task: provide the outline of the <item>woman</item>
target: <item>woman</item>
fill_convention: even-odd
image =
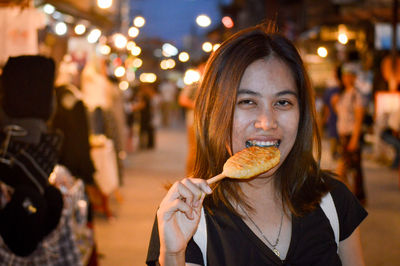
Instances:
[[[367,214],[343,184],[330,178],[328,174],[320,170],[312,155],[314,136],[319,150],[320,146],[311,89],[300,57],[294,46],[286,39],[273,31],[273,27],[261,25],[239,32],[224,43],[210,58],[196,99],[195,122],[197,148],[194,178],[187,178],[174,184],[163,199],[157,212],[157,223],[154,227],[147,260],[148,265],[185,265],[289,265],[364,265],[360,246],[358,226]],[[272,169],[251,179],[245,180],[224,179],[210,188],[205,180],[220,173],[226,160],[232,155],[250,145],[278,145],[281,155],[280,163]],[[327,218],[319,206],[321,199],[329,190],[332,194],[339,217],[340,229],[340,245],[338,253],[332,229]],[[192,237],[196,232],[202,210],[205,214],[207,237],[207,253],[205,262],[199,246],[195,243]]]
[[[340,158],[338,164],[337,172],[342,181],[346,183],[362,204],[366,204],[366,195],[364,187],[362,165],[361,167],[362,153],[362,148],[361,144],[362,134],[362,126],[364,114],[364,109],[362,101],[362,96],[355,87],[355,83],[359,67],[357,63],[345,63],[342,68],[342,80],[343,86],[340,92],[332,97],[332,105],[337,114],[337,128],[339,136],[340,150]],[[347,176],[350,170],[354,170],[353,177],[353,182],[349,182]]]

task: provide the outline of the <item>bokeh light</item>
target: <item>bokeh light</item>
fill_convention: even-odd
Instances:
[[[193,69],[189,69],[185,72],[184,77],[183,81],[185,83],[183,84],[189,85],[194,83],[200,80],[200,73],[197,71]]]
[[[204,43],[203,43],[202,47],[203,51],[207,52],[211,52],[213,48],[213,46],[210,42],[206,42]]]
[[[200,14],[202,15],[197,16],[196,21],[197,24],[201,27],[208,27],[211,23],[211,18],[204,14]]]
[[[104,9],[110,8],[112,6],[112,2],[114,1],[111,0],[97,0],[97,4],[99,8]]]
[[[144,83],[154,83],[157,79],[157,78],[156,74],[152,73],[142,73],[139,78],[140,81]]]
[[[327,57],[328,53],[327,49],[326,48],[321,46],[321,48],[320,46],[317,50],[317,54],[321,57],[323,58]]]
[[[74,30],[77,35],[81,35],[85,33],[86,32],[86,28],[85,25],[81,24],[77,24],[74,29]]]
[[[119,86],[120,90],[124,91],[128,89],[129,87],[129,82],[127,81],[121,81],[119,84]]]
[[[340,43],[345,45],[346,43],[347,45],[348,39],[348,38],[346,34],[344,33],[340,33],[338,36],[338,40]]]
[[[133,21],[133,25],[139,28],[144,26],[146,21],[145,21],[144,17],[140,16],[137,16]]]
[[[182,62],[187,62],[190,58],[189,54],[186,52],[181,52],[178,57],[178,59]]]
[[[63,22],[57,22],[55,26],[55,33],[60,36],[63,35],[65,35],[67,32],[67,25]]]
[[[123,35],[119,33],[117,33],[113,35],[113,40],[115,47],[119,48],[117,49],[122,49],[126,47],[127,45],[127,38]]]
[[[230,18],[232,17],[226,16],[222,18],[221,21],[223,25],[227,28],[232,28],[234,25],[234,23],[232,19]]]
[[[122,66],[117,67],[114,71],[114,74],[115,76],[120,78],[120,77],[124,76],[126,71],[124,67]]]
[[[138,28],[134,27],[130,27],[128,31],[128,35],[133,38],[137,37],[138,36],[140,31],[139,30]]]
[[[87,37],[88,42],[91,43],[96,43],[100,37],[101,35],[101,31],[98,29],[93,29],[89,34]]]
[[[134,46],[131,51],[131,54],[135,56],[137,56],[141,54],[141,48],[138,46]]]

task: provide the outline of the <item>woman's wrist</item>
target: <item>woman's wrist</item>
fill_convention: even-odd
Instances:
[[[185,250],[177,252],[169,252],[164,249],[161,246],[160,251],[159,261],[161,266],[184,266],[185,264]]]

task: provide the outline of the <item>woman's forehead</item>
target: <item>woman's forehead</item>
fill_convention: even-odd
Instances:
[[[265,58],[256,60],[247,67],[244,73],[240,82],[239,89],[258,90],[264,89],[281,90],[289,90],[293,91],[297,93],[297,90],[292,71],[285,62],[277,58],[272,57],[272,58],[265,59]]]

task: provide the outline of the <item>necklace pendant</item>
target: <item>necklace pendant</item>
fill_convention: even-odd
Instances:
[[[273,248],[273,252],[279,257],[280,257],[280,252],[275,248]]]

